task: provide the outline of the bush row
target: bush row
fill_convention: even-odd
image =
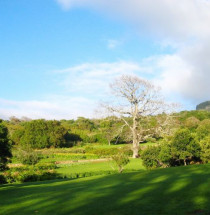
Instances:
[[[54,164],[49,164],[45,163],[47,164],[38,164],[34,166],[22,166],[10,168],[10,169],[0,174],[0,184],[10,183],[19,182],[39,181],[55,179],[56,178],[59,176],[56,172],[55,167],[56,169],[56,165]]]
[[[112,170],[108,171],[103,171],[91,172],[75,173],[70,174],[62,176],[65,178],[73,179],[87,177],[99,175],[107,175],[117,173],[117,171],[115,170]]]
[[[79,148],[67,148],[57,149],[41,150],[40,152],[43,156],[43,158],[60,158],[58,157],[73,159],[79,160],[80,159],[94,159],[102,157],[110,157],[117,154],[119,151],[119,150],[124,152],[126,155],[130,156],[132,155],[132,151],[130,146],[124,146],[119,148],[107,147],[101,147],[89,146],[85,146],[87,147]]]
[[[66,160],[76,160],[91,159],[95,159],[99,158],[99,156],[94,154],[79,154],[63,153],[55,153],[57,154],[53,154],[42,157],[45,158],[51,158],[61,160],[59,159]]]
[[[123,150],[124,154],[125,154],[129,156],[132,155],[132,151],[130,146],[126,146],[118,148],[97,148],[89,146],[88,146],[85,148],[85,152],[97,155],[101,157],[108,157],[118,154],[120,150],[122,152]]]

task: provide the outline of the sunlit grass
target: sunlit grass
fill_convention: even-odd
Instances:
[[[107,161],[105,162],[96,162],[82,163],[64,164],[58,165],[59,169],[58,167],[57,172],[68,177],[68,175],[76,173],[94,172],[111,171],[116,171],[119,169],[113,161]],[[145,170],[145,169],[142,164],[142,160],[140,159],[130,159],[130,163],[124,167],[124,170],[127,171],[134,171]]]
[[[206,165],[196,165],[146,171],[133,172],[103,176],[96,176],[71,180],[61,180],[19,184],[5,185],[0,187],[0,207],[1,209],[0,214],[7,215],[26,215],[31,214],[52,215],[64,215],[68,214],[75,215],[138,215],[194,215],[194,214],[205,215],[210,214],[210,164]]]

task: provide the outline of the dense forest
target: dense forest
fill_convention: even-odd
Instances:
[[[24,117],[20,119],[11,116],[10,120],[3,121],[3,124],[7,127],[9,135],[10,143],[14,146],[29,145],[33,148],[37,149],[55,147],[53,148],[70,147],[83,144],[99,143],[100,144],[111,144],[132,143],[132,137],[130,136],[127,128],[121,120],[116,117],[111,117],[100,119],[90,119],[82,117],[79,117],[75,120],[47,120],[43,119],[33,120]],[[183,128],[189,129],[192,133],[206,123],[209,123],[210,117],[210,112],[206,111],[184,111],[172,115],[162,114],[143,118],[139,123],[138,127],[142,132],[142,143],[149,142],[156,142],[160,140],[173,135],[176,130]]]

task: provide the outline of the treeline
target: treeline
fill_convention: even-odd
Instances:
[[[185,124],[187,125],[185,128],[181,127],[177,130],[173,136],[166,139],[160,144],[156,146],[152,146],[148,147],[141,153],[141,157],[145,166],[149,169],[160,167],[165,167],[185,165],[198,163],[198,164],[202,163],[206,163],[210,162],[210,119],[204,119],[200,122],[197,118],[191,117],[186,119]]]
[[[9,134],[9,138],[12,144],[13,145],[22,146],[29,145],[33,148],[37,149],[55,147],[53,148],[66,147],[71,147],[75,145],[86,143],[96,143],[109,144],[117,142],[118,144],[123,142],[121,139],[123,135],[119,136],[121,132],[118,131],[122,124],[121,122],[116,122],[112,119],[97,120],[93,120],[81,117],[76,120],[60,120],[62,121],[41,119],[35,120],[29,120],[25,121],[16,118],[8,121],[4,121],[5,126],[8,128]]]
[[[71,147],[75,145],[86,143],[115,144],[132,142],[132,138],[129,133],[127,128],[121,120],[115,117],[111,117],[103,119],[89,119],[81,117],[75,120],[62,120],[58,121],[54,120],[43,120],[45,119],[32,120],[25,118],[20,119],[13,117],[9,120],[2,122],[7,127],[11,144],[20,146],[29,145],[33,148],[38,148],[36,149],[55,147],[55,148],[62,147]],[[168,136],[172,136],[177,129],[182,128],[187,128],[193,132],[202,122],[202,121],[210,119],[210,112],[206,111],[182,111],[184,112],[177,113],[169,117],[165,114],[143,118],[139,122],[139,129],[141,130],[142,140],[141,142],[155,142]]]

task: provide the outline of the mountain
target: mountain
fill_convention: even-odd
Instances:
[[[199,104],[196,106],[196,110],[209,110],[210,112],[210,101],[205,101],[207,102],[203,102]]]

